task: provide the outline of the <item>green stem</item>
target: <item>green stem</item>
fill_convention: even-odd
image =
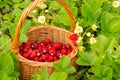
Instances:
[[[84,37],[87,32],[91,27],[90,27],[86,29],[82,36],[83,39]]]

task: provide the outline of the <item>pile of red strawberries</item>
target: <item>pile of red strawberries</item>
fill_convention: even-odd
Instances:
[[[54,42],[52,43],[50,39],[47,39],[41,42],[33,42],[35,43],[31,42],[26,42],[19,46],[19,52],[23,57],[28,59],[31,60],[41,62],[51,62],[56,61],[60,59],[62,55],[66,55],[70,54],[71,50],[72,52],[72,46],[71,48],[70,44],[67,44],[63,45],[62,43],[58,42]]]

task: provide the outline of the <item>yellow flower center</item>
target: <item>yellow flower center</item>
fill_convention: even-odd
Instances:
[[[117,7],[115,8],[119,7],[119,1],[114,1],[112,5],[114,6],[112,7]]]
[[[113,5],[115,6],[119,3],[116,2],[114,2]]]
[[[41,21],[44,21],[44,18],[41,18]]]
[[[81,29],[79,28],[77,28],[77,31],[81,31]]]

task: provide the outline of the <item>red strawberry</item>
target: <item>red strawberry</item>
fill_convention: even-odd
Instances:
[[[57,58],[59,58],[60,59],[62,55],[63,54],[59,51],[58,50],[56,54]]]
[[[67,50],[65,49],[61,49],[61,53],[63,54],[66,54],[67,52]]]
[[[62,48],[62,44],[59,42],[55,42],[53,45],[54,48],[57,49],[61,49]]]
[[[32,48],[28,48],[26,46],[23,50],[24,53],[26,53],[30,51],[31,49],[32,51]]]
[[[68,53],[72,52],[72,50],[74,49],[70,48],[68,49]]]
[[[38,55],[36,54],[40,51],[37,50],[33,50],[31,53],[34,57]]]
[[[45,61],[49,58],[48,57],[47,55],[42,55],[42,60]]]
[[[78,39],[78,35],[77,34],[74,34],[70,35],[69,39],[73,41],[73,42],[76,46],[76,42]]]
[[[24,53],[21,55],[25,58],[28,58],[29,54],[28,53]]]
[[[45,47],[47,45],[45,43],[41,42],[40,45],[41,47]]]
[[[29,46],[33,43],[29,41],[28,42],[24,42],[23,45],[25,46]]]
[[[49,62],[52,62],[54,60],[53,56],[50,55],[48,59],[49,59]]]
[[[19,47],[19,53],[23,53],[23,46],[21,44]]]
[[[62,49],[66,49],[66,46],[64,45],[63,44]]]
[[[56,52],[55,48],[51,48],[50,50],[49,48],[49,54],[51,55],[55,55],[56,53]]]
[[[66,46],[65,44],[66,48],[69,48],[67,49],[71,48],[70,44],[66,44]]]
[[[35,61],[39,61],[39,58],[38,57],[34,57],[33,60]]]
[[[30,60],[33,60],[34,56],[35,55],[30,54],[29,57]]]
[[[41,56],[40,58],[39,56],[39,62],[42,62],[43,61]]]
[[[42,51],[42,48],[39,44],[38,49],[40,51]]]
[[[43,49],[42,47],[42,52],[45,53],[49,52],[48,51],[48,50],[45,46]]]
[[[52,48],[52,44],[48,44],[47,47],[48,49]]]
[[[72,40],[77,40],[78,39],[78,35],[77,34],[74,34],[70,35],[69,39]]]
[[[35,42],[34,44],[34,48],[37,49],[38,49],[40,45],[39,42]]]
[[[58,61],[58,58],[55,56],[53,56],[53,60],[56,61]]]
[[[51,43],[50,39],[47,39],[43,41],[45,44],[50,44]]]
[[[39,52],[35,55],[38,57],[39,57],[43,54]]]

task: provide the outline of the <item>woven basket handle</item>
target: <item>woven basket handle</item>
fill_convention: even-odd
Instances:
[[[12,42],[11,43],[11,50],[14,51],[16,50],[14,49],[18,49],[19,42],[20,32],[22,26],[27,16],[34,8],[34,6],[35,8],[38,2],[43,2],[46,0],[33,0],[35,1],[31,3],[23,13],[21,16],[21,18],[20,18],[18,23],[17,26],[16,30],[15,35]],[[66,3],[65,0],[55,0],[58,2],[64,7],[70,19],[70,24],[72,31],[73,32],[75,28],[75,20],[71,11],[69,7]]]

